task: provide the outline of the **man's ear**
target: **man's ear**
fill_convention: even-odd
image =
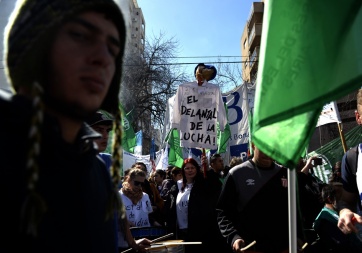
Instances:
[[[362,119],[360,114],[357,109],[356,111],[355,109],[355,115],[356,121],[358,125],[362,125]]]

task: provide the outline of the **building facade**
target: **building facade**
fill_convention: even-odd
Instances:
[[[262,31],[262,27],[265,1],[263,0],[258,2],[253,2],[247,22],[244,28],[240,43],[241,47],[242,61],[242,76],[244,81],[255,85],[257,76],[260,47]],[[336,124],[332,123],[325,125],[316,128],[314,133],[309,143],[308,152],[312,151],[324,145],[334,139],[341,137],[341,132],[343,135],[356,126],[355,116],[354,112],[357,105],[356,98],[357,90],[337,100],[338,109],[341,117],[342,123],[339,128],[337,122]]]

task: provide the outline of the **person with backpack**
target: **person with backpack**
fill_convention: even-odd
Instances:
[[[338,203],[339,215],[338,227],[343,233],[348,234],[353,232],[358,233],[357,226],[362,226],[361,207],[362,181],[362,173],[357,171],[359,166],[362,171],[362,156],[358,155],[362,152],[362,143],[361,143],[347,151],[344,155],[342,159],[341,170],[341,175],[342,179],[343,189],[342,195]],[[356,121],[358,125],[362,125],[362,89],[359,89],[357,95],[357,109],[355,112]]]

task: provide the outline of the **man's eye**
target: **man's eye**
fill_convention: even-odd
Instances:
[[[108,50],[113,57],[116,58],[118,56],[119,52],[119,48],[115,46],[112,45],[108,47]]]
[[[69,32],[70,36],[75,39],[80,40],[86,40],[87,38],[87,37],[84,33],[72,30],[70,31]]]

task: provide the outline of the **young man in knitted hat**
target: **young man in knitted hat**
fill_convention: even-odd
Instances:
[[[0,108],[2,123],[0,127],[0,181],[0,197],[1,201],[0,226],[2,236],[0,240],[0,252],[117,252],[117,238],[116,234],[118,217],[123,215],[122,207],[117,188],[120,162],[121,118],[118,106],[123,54],[126,35],[125,24],[121,10],[113,0],[18,0],[5,31],[4,42],[5,71],[15,93],[9,97],[0,93]],[[94,147],[92,138],[99,135],[83,122],[100,108],[112,114],[115,119],[112,170],[113,183],[105,166],[96,155],[98,151]]]

